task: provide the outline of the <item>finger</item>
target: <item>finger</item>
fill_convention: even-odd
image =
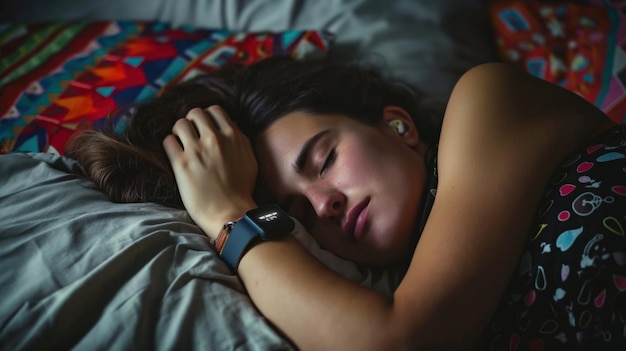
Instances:
[[[182,119],[177,120],[174,125],[172,129],[172,133],[177,136],[180,140],[182,144],[183,149],[195,142],[199,139],[198,133],[195,127],[193,126],[191,121],[185,118],[180,118]]]
[[[214,123],[211,118],[206,111],[200,108],[193,108],[187,113],[186,118],[187,120],[191,121],[199,136],[205,135],[206,133],[211,132],[219,128]]]
[[[176,136],[172,134],[168,134],[163,140],[162,144],[167,156],[171,163],[178,159],[183,150]]]
[[[235,123],[231,119],[225,110],[221,106],[217,105],[213,105],[206,109],[206,110],[212,119],[219,129],[221,131],[226,134],[230,134],[236,127]]]

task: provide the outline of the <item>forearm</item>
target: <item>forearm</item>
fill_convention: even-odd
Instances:
[[[255,246],[246,253],[239,264],[238,272],[256,306],[301,349],[356,349],[360,350],[373,349],[398,349],[391,342],[402,342],[401,328],[394,328],[394,308],[393,301],[375,292],[357,285],[332,272],[306,251],[292,236],[281,240],[263,243]]]

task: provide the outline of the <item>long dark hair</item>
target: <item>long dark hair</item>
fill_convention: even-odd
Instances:
[[[318,114],[334,113],[342,114],[368,124],[374,124],[380,121],[385,106],[394,105],[404,108],[413,118],[423,141],[433,144],[438,139],[440,122],[443,108],[424,95],[404,84],[387,80],[374,70],[361,68],[352,65],[330,64],[322,60],[301,61],[283,57],[275,57],[247,66],[229,66],[166,89],[162,95],[148,102],[138,105],[124,132],[118,134],[112,129],[82,131],[71,138],[65,149],[65,154],[77,160],[97,187],[116,202],[154,202],[177,208],[183,208],[171,167],[162,147],[162,140],[170,133],[175,122],[193,108],[220,105],[251,139],[277,119],[287,114],[297,111]]]

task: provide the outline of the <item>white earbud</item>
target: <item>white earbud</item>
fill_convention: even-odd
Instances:
[[[396,130],[396,131],[400,136],[404,135],[405,131],[406,131],[404,123],[402,121],[398,119],[391,120],[393,121],[388,122],[388,125]]]

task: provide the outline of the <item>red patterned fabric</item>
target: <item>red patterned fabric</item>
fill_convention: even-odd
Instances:
[[[549,2],[513,0],[493,2],[491,12],[500,56],[503,60],[518,64],[533,75],[562,86],[579,94],[600,108],[618,123],[626,123],[626,21],[624,17],[626,1],[615,1],[589,0],[583,3]]]
[[[332,39],[328,33],[317,31],[291,31],[271,33],[242,33],[186,27],[173,27],[159,22],[95,22],[87,23],[73,22],[6,26],[0,28],[0,52],[4,53],[0,61],[0,153],[19,152],[43,152],[61,153],[68,138],[80,129],[101,127],[109,116],[115,120],[121,118],[133,104],[155,97],[163,88],[202,73],[212,71],[229,62],[249,64],[274,55],[298,57],[324,55]]]

